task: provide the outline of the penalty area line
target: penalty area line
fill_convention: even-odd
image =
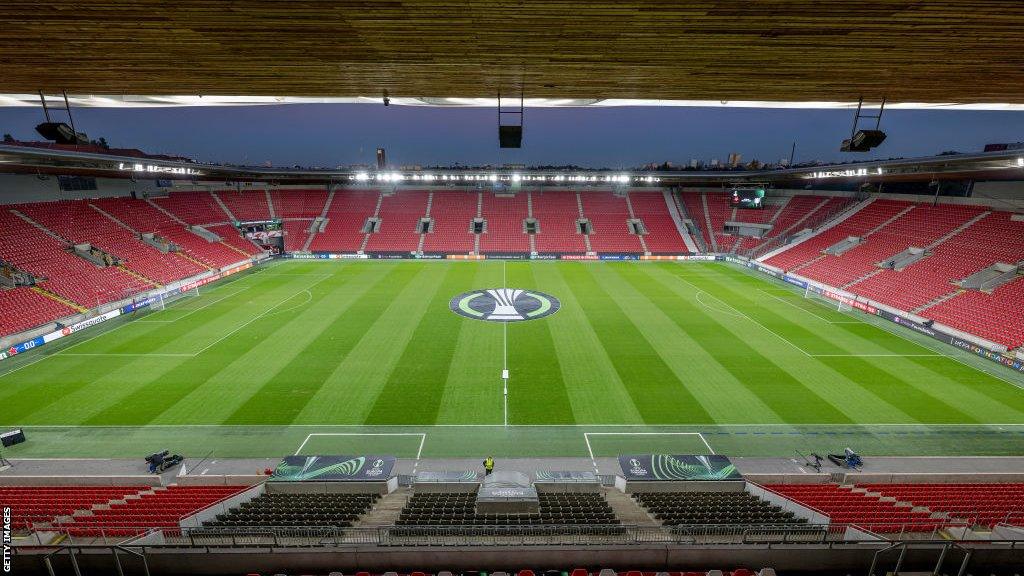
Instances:
[[[706,447],[712,456],[716,454],[702,433],[698,432],[585,432],[583,433],[587,449],[596,475],[599,473],[595,455],[593,451],[589,436],[686,436],[697,436]]]
[[[293,455],[299,455],[308,442],[314,437],[321,436],[373,436],[378,437],[382,436],[393,437],[419,437],[420,441],[416,452],[415,461],[412,473],[415,474],[421,458],[427,434],[423,433],[360,433],[355,432],[351,433],[311,433],[306,436]]]

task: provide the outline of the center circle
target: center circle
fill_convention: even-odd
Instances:
[[[464,317],[479,320],[495,322],[514,322],[538,319],[551,315],[560,308],[560,301],[556,297],[539,291],[515,288],[492,288],[475,290],[462,293],[452,298],[450,302],[450,309],[457,314]]]

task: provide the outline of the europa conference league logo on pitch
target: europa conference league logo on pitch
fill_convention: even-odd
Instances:
[[[473,319],[498,322],[513,322],[537,319],[551,315],[560,308],[560,301],[555,297],[541,292],[510,288],[496,288],[465,292],[451,299],[450,304],[451,311],[462,316]]]

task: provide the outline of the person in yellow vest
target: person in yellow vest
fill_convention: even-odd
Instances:
[[[494,464],[494,460],[492,456],[489,456],[483,461],[483,465],[485,469],[485,475],[489,475],[493,472]]]

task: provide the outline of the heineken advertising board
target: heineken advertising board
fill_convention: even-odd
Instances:
[[[619,462],[625,479],[633,481],[641,480],[670,481],[699,481],[742,480],[742,477],[727,457],[718,455],[680,455],[646,454],[644,455],[619,455]]]
[[[362,456],[286,456],[275,470],[270,479],[276,481],[384,481],[390,479],[396,458],[391,456],[360,455]]]

